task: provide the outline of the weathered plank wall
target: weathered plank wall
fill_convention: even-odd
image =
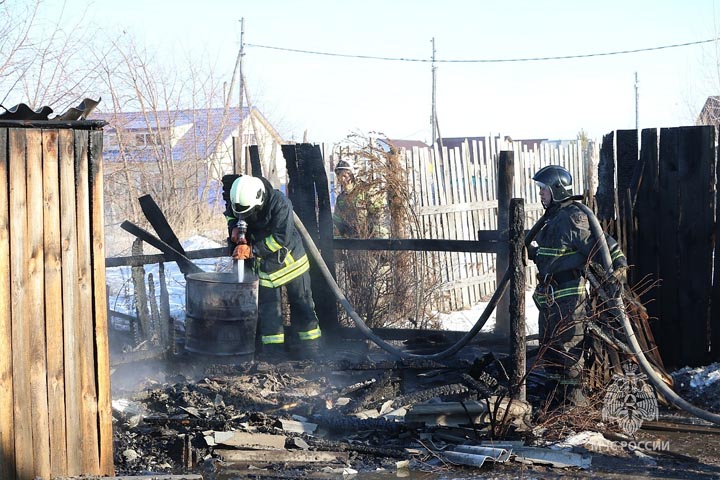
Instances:
[[[640,158],[634,155],[637,150],[637,134],[633,131],[617,132],[616,147],[618,156],[606,151],[607,157],[615,157],[618,168],[618,195],[620,210],[617,223],[633,230],[622,236],[629,242],[626,248],[631,265],[631,285],[641,282],[657,284],[641,296],[652,319],[651,325],[665,363],[670,366],[703,365],[720,354],[717,342],[711,344],[711,336],[720,328],[719,309],[713,299],[713,263],[718,261],[715,254],[716,230],[716,176],[717,164],[714,127],[709,126],[670,128],[642,130]]]
[[[21,480],[86,474],[110,476],[114,473],[113,463],[106,305],[102,178],[102,122],[80,122],[28,126],[20,122],[1,122],[0,127],[0,275],[9,280],[0,285],[0,465],[0,478]]]

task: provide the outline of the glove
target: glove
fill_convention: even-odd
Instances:
[[[238,227],[234,227],[231,233],[231,241],[236,244],[246,244],[247,240],[243,237],[241,237],[239,228]]]
[[[606,292],[613,298],[618,298],[622,293],[623,289],[627,284],[627,267],[621,267],[613,271],[612,275],[608,277],[605,287]]]
[[[252,249],[250,245],[244,244],[240,244],[235,247],[233,253],[232,258],[238,260],[244,260],[249,259],[253,257]]]
[[[628,267],[620,267],[614,271],[613,275],[618,282],[622,285],[627,285],[627,273]]]

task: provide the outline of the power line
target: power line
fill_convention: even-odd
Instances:
[[[359,55],[325,52],[297,49],[274,46],[254,44],[245,44],[249,47],[261,48],[296,53],[348,58],[389,61],[415,62],[458,63],[501,63],[542,61],[561,60],[607,56],[646,52],[674,48],[690,46],[713,42],[720,40],[716,38],[711,39],[675,44],[660,46],[617,51],[574,55],[534,57],[502,59],[432,59],[376,56],[368,55]]]

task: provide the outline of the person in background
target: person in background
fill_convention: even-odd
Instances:
[[[254,259],[254,267],[259,277],[258,312],[261,354],[270,361],[284,358],[286,350],[286,341],[283,324],[281,301],[281,287],[285,286],[290,307],[291,330],[296,337],[298,348],[292,353],[301,358],[311,358],[319,354],[321,335],[312,294],[308,258],[299,233],[295,227],[292,203],[283,193],[275,189],[265,178],[246,175],[224,175],[223,180],[223,195],[226,205],[225,213],[230,240],[234,246],[233,258],[243,260]],[[240,219],[247,223],[246,242],[241,241],[237,224]]]
[[[334,169],[336,184],[341,189],[336,198],[333,214],[334,231],[336,236],[342,238],[389,238],[387,196],[382,179],[368,179],[361,177],[352,159],[344,158],[339,161]],[[343,250],[336,250],[336,264],[339,280],[356,311],[370,327],[379,327],[390,315],[393,291],[389,255],[382,251],[356,251],[351,254]]]
[[[334,169],[336,182],[340,187],[340,192],[337,196],[333,213],[333,222],[335,230],[337,236],[345,238],[387,238],[388,234],[386,215],[387,203],[383,194],[371,185],[358,179],[357,170],[352,160],[348,159],[341,159]]]
[[[583,198],[572,193],[572,177],[568,170],[560,166],[550,165],[539,170],[532,178],[540,189],[540,196],[545,212],[546,222],[528,248],[528,258],[534,261],[538,270],[538,282],[533,298],[539,310],[539,330],[541,346],[541,366],[560,384],[565,386],[564,399],[576,405],[582,405],[588,402],[582,391],[582,378],[586,332],[585,327],[591,313],[587,297],[585,269],[590,261],[597,261],[600,248],[590,230],[590,219],[575,201]],[[615,240],[605,233],[612,260],[614,273],[618,282],[626,283],[627,260]]]

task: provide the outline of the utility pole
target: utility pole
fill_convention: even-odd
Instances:
[[[237,173],[248,173],[246,170],[246,161],[244,161],[244,156],[243,137],[244,131],[243,126],[244,114],[243,110],[244,104],[244,94],[245,88],[244,75],[242,65],[242,60],[244,56],[244,18],[240,18],[241,29],[240,36],[240,47],[238,60],[239,70],[239,115],[238,138],[234,157],[236,160],[236,165],[234,165],[234,171]]]
[[[236,77],[239,76],[239,119],[238,136],[233,139],[233,173],[245,173],[243,169],[244,164],[243,159],[243,147],[242,143],[243,131],[243,108],[244,80],[242,68],[242,59],[244,55],[244,18],[241,18],[240,23],[241,27],[240,46],[229,87],[224,100],[223,122],[227,122],[229,115],[229,110],[233,93]]]
[[[435,44],[435,38],[433,37],[431,41],[432,45],[432,66],[431,70],[432,74],[432,94],[431,117],[431,146],[434,146],[435,141],[437,137],[437,129],[436,106],[436,72],[435,57],[436,53]]]
[[[635,72],[635,125],[636,131],[637,129],[639,133],[639,87],[638,74],[639,73]]]
[[[639,120],[639,85],[638,74],[639,73],[635,72],[635,86],[634,84],[635,90],[635,126],[637,138],[637,148],[639,154],[641,147],[641,136]]]

